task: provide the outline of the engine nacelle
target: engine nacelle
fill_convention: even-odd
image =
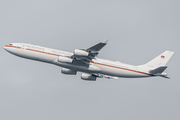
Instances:
[[[91,81],[96,81],[96,77],[91,74],[83,73],[82,72],[81,79]]]
[[[59,56],[58,59],[59,62],[68,63],[72,63],[73,61],[74,60],[68,57]]]
[[[74,55],[81,56],[88,56],[89,54],[89,52],[83,50],[75,49],[74,51]]]
[[[61,73],[66,74],[72,75],[76,75],[77,71],[65,68],[62,68],[61,71]]]

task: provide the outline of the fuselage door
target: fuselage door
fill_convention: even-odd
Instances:
[[[23,44],[21,44],[21,49],[24,50],[25,50],[25,45]]]
[[[50,49],[49,49],[46,51],[50,54],[52,54],[52,50]]]
[[[17,48],[16,49],[22,50],[23,46],[22,48],[22,44],[17,44]]]
[[[137,71],[137,67],[135,65],[133,68],[134,73],[135,72]]]

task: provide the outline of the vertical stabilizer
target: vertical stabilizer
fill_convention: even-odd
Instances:
[[[146,64],[144,65],[151,67],[156,68],[154,67],[165,66],[174,53],[175,52],[170,51],[166,51],[164,52],[152,60]]]

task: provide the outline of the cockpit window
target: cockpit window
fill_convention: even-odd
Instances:
[[[12,44],[9,44],[9,46],[12,46]]]

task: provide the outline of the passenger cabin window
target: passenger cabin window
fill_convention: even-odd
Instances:
[[[12,44],[9,44],[9,46],[12,46]]]

